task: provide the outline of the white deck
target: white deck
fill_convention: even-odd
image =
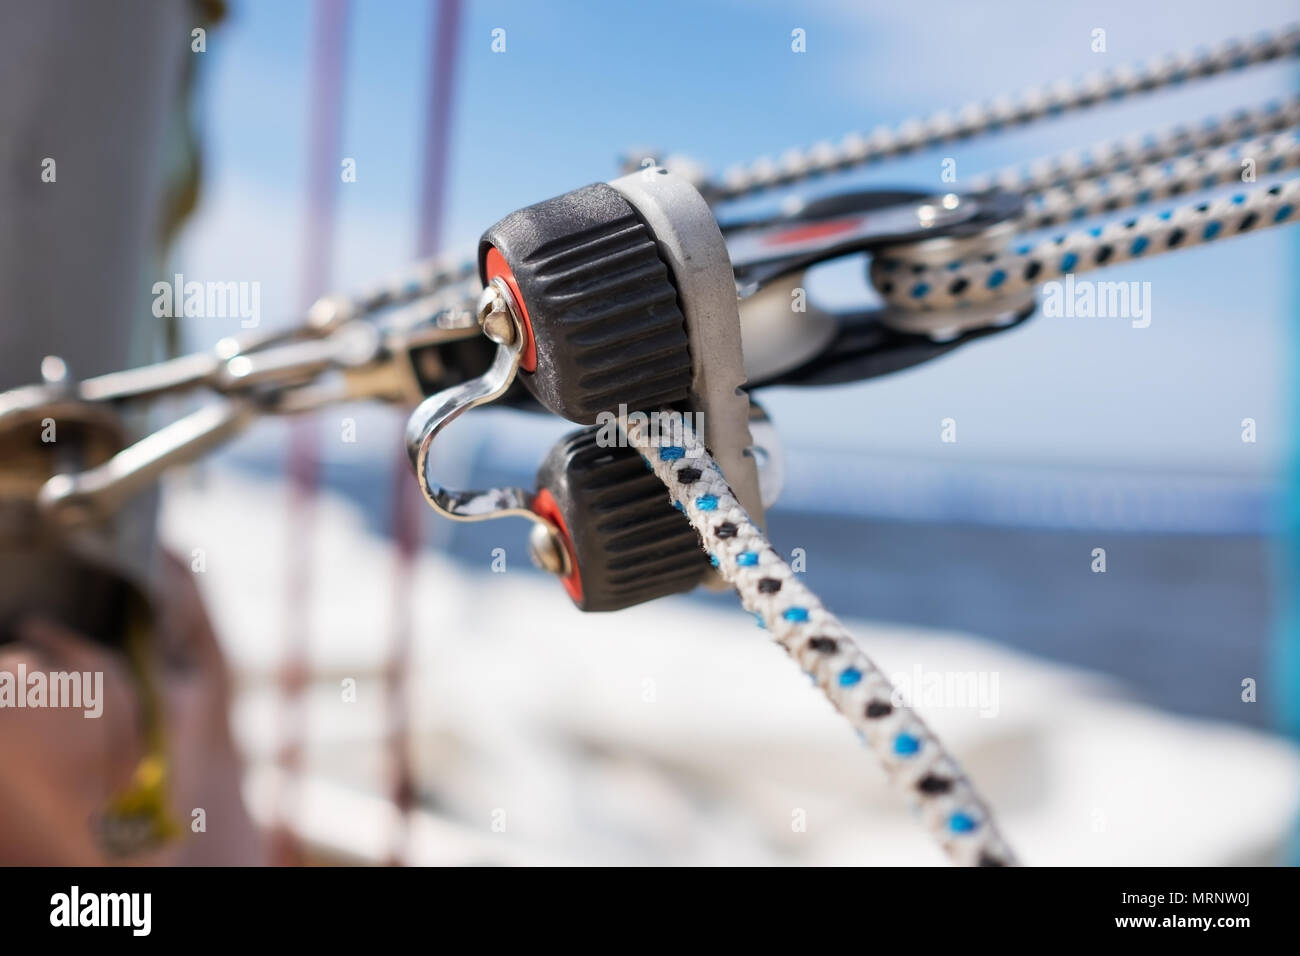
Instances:
[[[426,552],[417,570],[417,647],[412,676],[414,748],[421,785],[434,801],[414,822],[411,862],[936,864],[944,862],[843,721],[748,616],[672,599],[612,615],[579,615],[556,584],[513,567],[503,574],[472,572]],[[1239,727],[1174,717],[1124,699],[1107,683],[964,636],[849,622],[857,639],[889,672],[976,671],[997,675],[997,717],[966,708],[920,708],[984,789],[1024,861],[1039,864],[1221,864],[1274,861],[1300,806],[1300,751],[1285,741]],[[383,797],[383,698],[378,672],[388,635],[391,559],[384,541],[366,532],[359,514],[340,499],[324,497],[316,530],[312,618],[318,678],[310,701],[311,750],[300,827],[307,839],[359,859],[382,859],[391,835],[391,810]],[[264,816],[273,782],[274,687],[285,556],[284,488],[211,469],[198,489],[190,476],[170,483],[164,510],[164,537],[183,555],[201,547],[207,565],[200,582],[240,683],[235,729],[252,763],[247,789],[254,812]],[[501,523],[510,562],[525,562],[523,523]],[[342,703],[340,680],[357,679],[359,701]],[[799,810],[808,823],[803,833],[791,826]]]

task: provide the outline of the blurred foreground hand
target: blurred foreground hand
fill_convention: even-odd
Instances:
[[[170,555],[164,555],[157,628],[149,651],[162,714],[167,756],[167,799],[180,836],[159,849],[126,858],[105,857],[94,829],[107,804],[126,788],[146,749],[140,698],[124,655],[44,619],[30,619],[20,628],[18,642],[0,647],[0,670],[17,675],[21,664],[27,673],[73,671],[103,674],[97,718],[75,707],[0,708],[0,865],[193,864],[259,864],[265,862],[263,839],[251,821],[240,797],[242,770],[229,727],[230,680],[216,639],[188,567]],[[204,833],[192,830],[198,808],[202,810]]]

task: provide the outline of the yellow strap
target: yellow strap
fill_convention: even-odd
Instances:
[[[126,651],[140,696],[145,730],[146,751],[126,788],[111,800],[99,822],[98,831],[101,846],[106,854],[116,857],[133,855],[157,848],[181,835],[184,831],[171,813],[167,803],[168,767],[161,709],[148,654],[148,628],[143,622],[144,614],[131,614]]]

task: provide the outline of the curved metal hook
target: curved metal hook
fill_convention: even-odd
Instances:
[[[434,439],[453,421],[470,408],[492,402],[504,394],[516,375],[522,350],[520,338],[516,337],[513,343],[500,345],[490,367],[483,375],[432,395],[418,406],[408,420],[405,436],[407,449],[422,493],[431,506],[441,514],[454,520],[467,521],[483,520],[513,514],[537,518],[531,510],[532,494],[522,489],[500,489],[457,491],[443,487],[430,474],[431,457],[429,453]]]
[[[460,521],[477,521],[512,516],[524,517],[545,528],[550,539],[560,541],[562,537],[556,524],[533,511],[534,493],[518,488],[458,491],[441,486],[431,475],[432,458],[430,452],[433,441],[447,426],[467,410],[496,400],[506,392],[517,374],[524,343],[523,330],[516,324],[516,333],[508,343],[500,343],[492,364],[483,375],[432,395],[417,407],[408,420],[405,432],[406,447],[422,494],[433,509],[447,518]],[[559,548],[560,559],[555,570],[562,575],[569,573],[567,549]]]

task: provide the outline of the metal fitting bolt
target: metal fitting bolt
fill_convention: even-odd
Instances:
[[[476,314],[478,323],[487,337],[498,344],[509,345],[514,342],[517,334],[516,321],[506,296],[494,281],[484,288],[477,301]]]
[[[545,525],[539,523],[534,525],[529,534],[529,550],[531,559],[536,566],[550,573],[562,576],[567,572],[568,559],[564,546],[555,531]]]

